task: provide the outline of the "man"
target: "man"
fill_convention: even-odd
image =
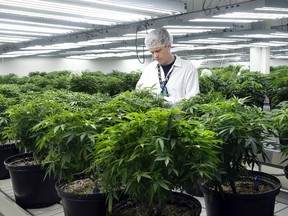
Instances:
[[[182,99],[187,99],[194,96],[199,93],[199,84],[198,73],[196,67],[191,63],[171,53],[171,47],[173,42],[173,38],[166,29],[162,28],[160,29],[156,29],[152,31],[146,36],[145,40],[145,44],[151,53],[153,57],[156,61],[149,64],[144,70],[135,88],[152,88],[153,92],[164,95],[164,99],[170,104],[172,105],[176,103]]]

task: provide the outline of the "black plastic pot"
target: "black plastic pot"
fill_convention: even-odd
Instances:
[[[16,147],[15,144],[6,144],[4,145],[0,145],[0,178],[1,180],[10,178],[9,172],[6,168],[4,164],[4,160],[13,155],[15,155],[19,153],[19,151]]]
[[[39,165],[21,165],[21,166],[13,164],[15,161],[26,158],[31,158],[33,154],[27,153],[21,153],[10,157],[4,160],[4,164],[9,171],[15,198],[16,203],[20,206],[24,208],[40,208],[49,206],[59,202],[61,200],[57,193],[55,187],[56,179],[48,175],[45,177],[46,172],[46,168]]]
[[[77,194],[73,194],[65,192],[61,188],[67,184],[67,182],[65,181],[61,181],[56,183],[56,189],[58,194],[62,199],[62,204],[65,216],[106,216],[106,196],[105,196],[101,193],[89,194],[85,195]],[[78,180],[82,178],[87,178],[84,176],[79,176],[73,179]]]
[[[287,165],[285,166],[284,166],[283,170],[285,174],[285,176],[288,180],[288,165]]]
[[[199,197],[203,197],[204,196],[202,191],[201,190],[199,185],[197,183],[197,185],[193,187],[192,185],[185,188],[187,189],[185,189],[186,193],[187,193],[193,196]]]
[[[274,216],[275,198],[279,194],[281,186],[279,179],[269,174],[261,172],[253,171],[251,175],[258,176],[260,181],[264,181],[270,184],[274,189],[269,192],[262,193],[256,194],[240,194],[222,193],[213,191],[204,185],[201,185],[201,190],[203,191],[207,216],[259,216]]]
[[[286,137],[279,137],[279,141],[280,145],[287,145],[288,143],[288,138],[286,138],[287,136],[286,134]]]
[[[172,200],[170,200],[168,204],[170,204],[181,207],[186,207],[186,209],[189,209],[189,215],[198,216],[200,216],[202,210],[202,206],[199,200],[192,196],[191,195],[177,192],[173,192],[173,196]],[[119,201],[113,207],[113,211],[111,215],[112,216],[116,216],[123,215],[122,210],[130,209],[129,214],[131,213],[133,208],[135,208],[136,205],[137,207],[137,203],[129,198],[128,196],[124,196],[119,199]],[[137,211],[137,215],[139,215],[138,213]],[[184,211],[183,214],[185,213]]]

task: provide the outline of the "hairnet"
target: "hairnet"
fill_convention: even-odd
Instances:
[[[156,29],[148,33],[145,39],[145,44],[148,49],[153,48],[161,47],[166,46],[171,46],[173,42],[173,38],[172,36],[166,29],[162,28],[160,29]]]

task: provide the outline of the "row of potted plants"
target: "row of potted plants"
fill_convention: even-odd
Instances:
[[[42,130],[36,133],[32,131],[33,127],[49,116],[55,115],[61,112],[77,110],[80,112],[82,108],[88,107],[103,101],[109,97],[105,95],[96,94],[92,96],[87,94],[64,91],[47,91],[45,92],[31,92],[23,94],[19,97],[19,102],[9,107],[5,113],[7,121],[8,122],[1,132],[4,138],[11,140],[17,140],[16,145],[17,148],[24,153],[7,158],[4,162],[5,166],[9,171],[13,186],[16,203],[25,208],[36,208],[50,205],[60,201],[60,198],[57,194],[55,188],[55,184],[58,179],[55,174],[51,175],[46,171],[48,167],[44,160],[47,155],[48,147],[44,147],[38,150],[36,146],[38,138],[44,134]],[[83,164],[84,159],[78,164]]]
[[[245,105],[245,99],[233,99],[227,100],[220,94],[199,95],[180,104],[178,108],[165,107],[163,100],[143,92],[126,92],[114,98],[108,98],[92,95],[78,96],[70,92],[65,93],[52,91],[40,96],[27,94],[23,96],[22,103],[9,107],[7,112],[11,122],[4,132],[10,139],[19,140],[18,146],[24,148],[35,155],[43,164],[48,164],[47,173],[54,175],[61,179],[72,180],[72,175],[83,170],[94,177],[93,182],[97,183],[99,178],[103,180],[104,190],[108,198],[110,211],[112,207],[112,202],[118,196],[117,191],[123,191],[133,198],[144,203],[154,205],[155,214],[159,212],[164,203],[170,198],[172,189],[182,190],[189,185],[197,185],[199,180],[213,184],[219,191],[226,182],[232,185],[246,171],[245,164],[252,165],[257,162],[257,155],[263,152],[263,142],[271,129],[261,109]]]
[[[83,71],[78,74],[73,73],[69,71],[56,71],[54,72],[31,72],[28,76],[24,76],[20,77],[14,74],[4,75],[0,76],[0,83],[1,85],[5,84],[7,88],[7,85],[17,84],[17,90],[22,92],[33,91],[43,91],[55,89],[59,90],[63,89],[70,90],[76,92],[82,92],[91,94],[98,93],[103,93],[108,94],[112,96],[120,93],[125,91],[134,89],[136,84],[140,77],[140,71],[132,71],[128,73],[118,71],[114,71],[108,74],[105,74],[100,71],[93,72],[89,71]],[[0,93],[1,93],[6,89],[1,88],[3,89]]]
[[[100,209],[95,207],[95,199],[101,200],[103,215],[106,210],[105,200],[109,210],[115,213],[115,207],[120,206],[120,202],[115,205],[115,200],[128,196],[135,203],[140,203],[142,208],[148,205],[150,210],[147,214],[160,215],[160,211],[165,211],[164,206],[169,206],[174,195],[173,190],[183,191],[187,186],[197,186],[202,183],[221,192],[229,185],[235,190],[235,182],[248,174],[247,164],[251,167],[256,164],[258,155],[263,154],[264,159],[263,143],[271,133],[288,130],[283,118],[277,118],[277,110],[284,110],[285,106],[280,107],[269,113],[263,112],[261,108],[251,106],[248,99],[228,98],[222,94],[213,92],[198,95],[190,100],[184,101],[176,107],[167,107],[161,97],[156,97],[148,91],[139,92],[135,91],[124,92],[111,98],[105,94],[85,94],[62,90],[42,92],[38,95],[30,92],[19,96],[17,104],[10,107],[3,114],[7,123],[2,133],[4,137],[14,140],[18,140],[17,145],[20,149],[31,152],[45,167],[46,174],[54,176],[58,179],[71,181],[74,173],[83,172],[92,179],[92,184],[105,193],[100,193],[93,187],[89,189],[91,193],[84,197],[94,196],[92,215]],[[275,195],[279,192],[280,186],[278,180],[274,180],[278,184],[273,195],[269,200],[270,207],[263,215],[270,215],[274,208]],[[218,215],[238,215],[229,209],[228,213],[218,213]],[[76,209],[71,210],[65,210],[67,215],[75,215]],[[251,212],[260,210],[256,206],[249,207]],[[260,179],[260,174],[255,172],[253,176]],[[62,200],[64,207],[69,205]],[[212,209],[209,214],[213,212],[219,212]],[[201,214],[197,211],[195,215]],[[191,208],[195,208],[194,203]]]
[[[13,140],[7,139],[3,133],[1,133],[8,125],[8,119],[6,113],[5,113],[8,108],[13,105],[17,103],[16,99],[10,95],[10,97],[7,97],[2,94],[0,94],[0,144],[0,179],[5,179],[10,178],[9,173],[4,164],[4,160],[9,157],[20,152],[17,148]]]
[[[271,67],[269,74],[263,74],[259,72],[250,72],[249,70],[241,71],[240,66],[228,66],[230,67],[212,68],[213,76],[200,76],[200,89],[202,93],[207,93],[213,91],[219,91],[228,98],[235,96],[241,98],[246,97],[250,97],[250,100],[246,102],[257,106],[262,107],[265,96],[269,98],[271,108],[275,108],[277,104],[283,101],[288,100],[287,95],[288,88],[287,85],[288,66]],[[4,75],[0,76],[0,84],[18,84],[18,88],[22,93],[30,90],[37,91],[56,89],[68,89],[72,91],[81,92],[92,94],[97,92],[104,93],[111,95],[115,95],[126,90],[133,90],[140,76],[140,71],[133,71],[129,73],[114,71],[108,74],[105,74],[100,71],[93,72],[89,71],[84,71],[79,74],[76,74],[69,71],[57,71],[53,72],[32,72],[27,76],[19,77],[14,74]],[[202,72],[199,69],[199,74]]]
[[[265,97],[269,98],[269,104],[272,110],[275,106],[281,102],[288,100],[287,92],[288,90],[288,81],[287,83],[288,67],[286,66],[282,66],[274,68],[271,68],[271,72],[268,74],[263,74],[259,72],[251,72],[248,70],[243,71],[239,75],[239,68],[230,66],[225,68],[211,68],[213,76],[200,76],[200,92],[207,93],[213,91],[221,92],[227,99],[235,96],[240,98],[247,97],[250,99],[246,101],[251,105],[255,105],[262,108]]]
[[[218,168],[218,177],[201,185],[201,188],[204,194],[207,215],[211,216],[230,215],[274,215],[274,210],[275,198],[279,193],[281,185],[280,180],[273,176],[253,171],[255,165],[259,165],[259,155],[264,161],[268,159],[264,150],[269,137],[274,133],[275,127],[269,112],[263,112],[260,107],[247,105],[246,98],[231,98],[228,100],[216,92],[216,95],[211,94],[206,101],[202,99],[207,97],[207,95],[199,95],[183,103],[189,118],[198,119],[208,128],[216,132],[218,136],[223,142],[219,155],[220,161]],[[265,188],[268,184],[271,188],[267,191],[262,192],[259,188]],[[242,189],[248,190],[243,194]],[[277,144],[269,142],[271,146]]]

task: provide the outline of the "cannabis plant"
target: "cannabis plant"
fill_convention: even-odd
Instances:
[[[272,112],[267,112],[267,114],[269,117],[269,119],[273,124],[275,131],[276,137],[279,138],[281,152],[286,156],[288,155],[288,101],[282,101],[275,107],[270,111]]]
[[[101,176],[103,180],[108,199],[109,209],[111,212],[113,199],[118,197],[117,191],[123,191],[126,195],[148,207],[151,211],[151,215],[158,215],[172,195],[174,189],[182,190],[188,185],[197,184],[199,180],[213,179],[216,169],[218,161],[217,152],[220,142],[215,136],[214,132],[205,129],[204,125],[198,121],[185,118],[183,111],[175,109],[163,108],[157,108],[144,112],[134,112],[128,113],[119,120],[117,124],[108,127],[101,133],[95,135],[96,143],[92,156],[93,163],[91,167],[97,166],[101,172]]]
[[[155,98],[147,91],[134,91],[130,92],[125,92],[112,98],[106,97],[106,95],[92,95],[81,93],[73,93],[69,99],[60,93],[57,97],[67,102],[74,108],[65,109],[51,115],[48,115],[32,127],[32,132],[39,135],[36,141],[36,149],[41,152],[45,150],[46,154],[44,158],[45,163],[49,161],[48,172],[52,173],[61,179],[67,180],[71,180],[74,174],[84,172],[89,167],[91,162],[88,156],[97,143],[95,140],[95,134],[101,134],[108,127],[115,125],[124,118],[126,114],[133,112],[144,111],[149,110],[162,105],[164,100]],[[97,182],[95,172],[94,175],[89,175]]]
[[[193,99],[186,101],[183,105],[183,110],[187,112],[187,117],[192,120],[196,119],[203,123],[207,129],[214,131],[217,135],[217,137],[223,141],[222,147],[217,149],[220,162],[218,164],[219,176],[210,182],[215,188],[221,190],[221,186],[225,184],[230,184],[234,193],[236,193],[235,180],[240,176],[247,173],[247,165],[253,168],[255,164],[258,164],[259,158],[259,154],[264,160],[268,159],[264,151],[265,143],[270,135],[272,134],[273,128],[271,122],[266,121],[265,113],[260,108],[246,105],[245,98],[232,98],[228,100],[215,100],[208,103],[198,104],[194,104]]]
[[[95,104],[97,104],[105,98],[95,95],[93,96],[81,93],[76,93],[65,91],[47,91],[43,93],[29,93],[22,95],[20,102],[12,106],[7,109],[8,117],[10,120],[9,125],[5,129],[3,133],[9,138],[13,140],[17,140],[17,147],[21,150],[33,153],[34,159],[40,162],[44,159],[49,149],[46,145],[41,148],[36,147],[38,140],[45,136],[46,130],[44,129],[35,130],[34,127],[47,118],[59,114],[64,110],[81,112],[84,107],[90,107]]]

